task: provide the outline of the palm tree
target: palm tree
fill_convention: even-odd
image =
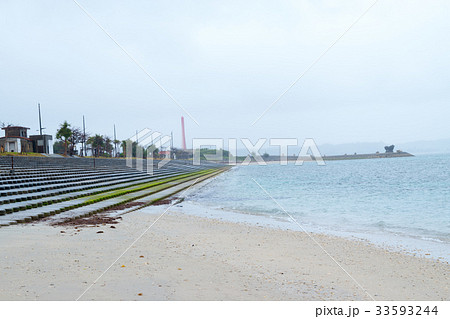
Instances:
[[[108,154],[111,158],[112,156],[113,146],[112,141],[110,137],[106,136],[105,138],[104,136],[104,152]]]
[[[128,139],[129,140],[126,140],[122,141],[121,145],[123,150],[124,157],[136,157],[137,147],[138,147],[137,143],[132,141]],[[128,151],[131,144],[131,154],[128,153]]]
[[[91,137],[87,140],[87,144],[91,145],[94,157],[96,157],[100,156],[102,149],[104,146],[104,141],[105,143],[103,136],[96,134],[96,135]]]
[[[122,152],[124,157],[127,157],[127,141],[125,140],[124,139],[121,143]]]
[[[72,131],[70,127],[71,126],[67,121],[63,121],[65,122],[61,124],[59,129],[56,134],[56,138],[62,140],[64,143],[64,156],[67,156],[67,151],[68,141],[69,139],[72,135]]]
[[[121,143],[120,140],[115,139],[114,141],[113,139],[114,149],[114,154],[115,152],[114,156],[117,157],[119,156],[117,155],[121,152],[119,152],[117,146]]]

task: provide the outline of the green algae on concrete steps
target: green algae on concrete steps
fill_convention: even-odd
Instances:
[[[27,222],[52,215],[60,214],[60,213],[95,204],[96,202],[108,201],[111,205],[99,204],[103,207],[101,210],[112,207],[156,193],[167,188],[173,187],[187,181],[197,178],[202,180],[220,173],[224,171],[223,167],[222,169],[211,169],[199,171],[195,173],[188,173],[189,177],[179,178],[169,178],[163,183],[158,183],[160,185],[150,186],[140,190],[134,188],[133,191],[128,190],[113,197],[111,195],[86,202],[85,198],[79,198],[59,203],[56,203],[28,210],[18,213],[11,214],[6,216],[0,216],[0,226],[5,226],[19,222]]]
[[[106,193],[110,194],[113,192],[120,192],[126,189],[138,188],[144,185],[148,185],[151,183],[156,183],[162,181],[166,182],[170,178],[189,176],[194,173],[184,173],[186,174],[169,175],[165,177],[159,176],[155,179],[151,179],[144,182],[137,181],[139,182],[132,181],[124,183],[120,185],[112,185],[98,188],[92,187],[85,187],[85,189],[81,190],[67,192],[63,195],[61,190],[57,195],[44,196],[41,198],[34,198],[24,201],[5,204],[0,205],[0,215],[8,214],[33,208],[41,207],[46,205],[58,203],[80,198],[97,195],[91,199],[102,198]]]
[[[113,209],[118,206],[138,200],[144,203],[137,208],[135,208],[121,212],[122,213],[128,213],[146,206],[152,205],[154,203],[174,195],[198,183],[222,173],[225,170],[217,170],[219,171],[197,178],[190,178],[181,182],[171,185],[166,184],[156,191],[148,192],[141,191],[134,197],[129,197],[130,194],[122,196],[85,206],[73,209],[51,217],[49,221],[53,222],[56,221],[75,220],[74,219],[87,217],[106,210]]]
[[[183,179],[190,177],[206,175],[218,170],[214,169],[207,169],[209,170],[204,170],[192,173],[184,174],[174,177],[164,179],[135,186],[112,191],[110,192],[106,192],[95,195],[84,197],[83,198],[87,202],[95,202],[123,195],[130,193],[148,189],[159,185]]]

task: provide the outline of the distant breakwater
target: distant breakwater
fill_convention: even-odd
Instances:
[[[344,160],[365,159],[369,159],[386,158],[407,157],[411,157],[415,156],[411,154],[406,152],[390,152],[392,153],[386,152],[388,153],[378,153],[364,154],[360,154],[346,155],[348,154],[341,155],[323,156],[324,161],[339,160]]]
[[[415,156],[409,153],[400,151],[400,152],[379,153],[363,154],[357,154],[357,153],[349,155],[348,154],[340,155],[335,155],[327,156],[325,155],[321,158],[325,161],[347,160],[366,159],[388,158],[407,157],[411,157]],[[295,162],[299,160],[307,162],[311,162],[316,160],[314,156],[308,157],[310,156],[286,156],[277,156],[269,155],[261,158],[266,162],[291,162]],[[244,157],[237,159],[238,165],[244,161]],[[251,162],[255,163],[257,162],[255,158],[251,157]]]

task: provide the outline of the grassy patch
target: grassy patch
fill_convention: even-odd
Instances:
[[[25,153],[7,152],[2,152],[4,153],[0,153],[0,156],[7,156],[30,157],[45,157],[45,156],[39,153]]]
[[[100,201],[116,197],[143,190],[151,188],[174,181],[196,176],[201,176],[212,173],[217,170],[214,169],[210,169],[197,172],[184,174],[178,176],[162,179],[156,181],[143,184],[127,189],[119,189],[114,191],[91,196],[87,198],[85,203],[97,202]]]

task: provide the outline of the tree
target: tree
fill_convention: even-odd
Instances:
[[[182,149],[174,148],[172,150],[172,156],[176,159],[190,159],[188,158],[192,157],[192,154]]]
[[[104,137],[101,135],[97,134],[94,136],[92,136],[88,139],[86,143],[90,145],[91,145],[94,157],[97,157],[101,155],[105,144]]]
[[[76,150],[76,145],[82,143],[84,140],[84,134],[81,128],[72,128],[72,134],[70,138],[69,139],[69,155],[74,155]]]
[[[136,157],[137,149],[138,146],[137,143],[130,140],[123,140],[121,144],[121,146],[123,150],[123,156],[126,157]],[[131,144],[131,154],[128,154],[128,149]]]
[[[60,141],[56,141],[53,145],[53,152],[56,154],[61,154],[61,156],[64,152],[64,142]]]
[[[116,139],[114,141],[113,139],[114,149],[114,154],[115,152],[114,156],[116,157],[120,157],[118,156],[120,152],[121,151],[119,151],[117,146],[121,143],[121,141]]]
[[[13,126],[13,124],[4,122],[0,122],[0,128],[5,128],[9,126]]]
[[[113,147],[112,141],[111,138],[106,136],[105,138],[104,136],[104,152],[110,157],[112,157]]]
[[[56,134],[56,138],[62,140],[64,143],[64,155],[67,156],[67,150],[69,138],[72,136],[72,131],[70,127],[71,126],[67,121],[63,121],[65,122],[61,124],[59,129]]]
[[[216,156],[217,152],[221,151],[222,153],[222,158],[221,160],[229,159],[231,154],[230,153],[229,151],[221,149],[217,150],[215,149],[203,148],[199,150],[200,152],[200,159],[203,160],[207,160],[206,157],[208,155],[212,156]]]
[[[83,131],[83,134],[82,132],[80,143],[82,143],[81,156],[87,156],[87,141],[90,137],[90,134]]]
[[[122,152],[123,157],[127,157],[127,142],[131,142],[130,143],[132,142],[128,140],[129,141],[124,140],[121,142]]]
[[[152,144],[152,145],[148,147],[145,153],[145,155],[148,159],[150,157],[155,158],[159,158],[159,150],[156,146]]]

